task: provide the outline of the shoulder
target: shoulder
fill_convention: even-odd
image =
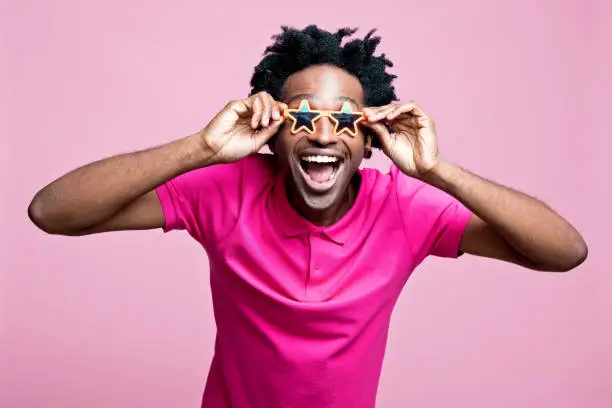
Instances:
[[[374,168],[364,168],[359,170],[366,184],[373,194],[376,194],[383,191],[392,192],[408,197],[417,194],[419,190],[426,189],[430,186],[416,179],[406,175],[399,170],[395,165],[391,164],[389,170],[385,171]]]
[[[275,156],[271,154],[256,153],[247,157],[242,160],[243,171],[242,176],[242,191],[245,198],[251,196],[257,196],[260,192],[269,188],[275,181],[278,174],[279,168],[278,162]]]
[[[276,170],[275,158],[264,154],[254,154],[238,161],[225,164],[217,164],[193,170],[182,174],[170,180],[156,189],[163,205],[169,202],[181,203],[202,209],[206,208],[217,210],[225,210],[232,207],[232,203],[240,203],[255,190],[260,191],[272,180]]]
[[[385,185],[388,191],[385,208],[389,214],[398,215],[398,219],[410,238],[409,243],[412,252],[417,258],[417,264],[429,254],[447,257],[457,257],[459,253],[459,244],[462,233],[470,218],[472,212],[452,196],[444,191],[415,178],[406,175],[393,165],[385,175],[376,170],[368,169],[368,178],[375,181],[373,191]]]
[[[273,156],[269,154],[261,154],[257,153],[232,163],[217,164],[206,167],[193,170],[182,175],[174,179],[174,182],[179,181],[192,187],[203,187],[209,184],[223,184],[227,186],[245,181],[250,181],[266,179],[274,176],[276,169],[276,162]]]
[[[259,178],[273,178],[277,174],[278,168],[278,163],[276,158],[273,154],[257,153],[242,159],[246,177]]]
[[[374,168],[365,168],[360,171],[366,182],[370,194],[374,197],[383,197],[387,199],[394,197],[401,208],[404,210],[412,209],[413,211],[426,212],[430,210],[434,210],[442,206],[446,206],[455,201],[455,199],[447,193],[418,179],[408,176],[392,164],[387,172]]]
[[[274,176],[276,167],[274,157],[262,154],[254,154],[236,162],[224,164],[217,164],[184,173],[170,180],[156,189],[166,218],[165,231],[176,229],[186,229],[201,242],[209,243],[225,235],[235,224],[243,204],[261,192]]]

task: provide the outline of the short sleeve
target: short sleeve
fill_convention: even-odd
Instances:
[[[156,188],[156,192],[159,198],[165,218],[164,232],[176,230],[186,230],[193,237],[205,246],[223,237],[230,232],[237,221],[241,202],[241,190],[244,164],[242,160],[231,164],[218,164],[188,172],[174,178]]]
[[[456,258],[460,256],[460,244],[463,233],[471,217],[472,212],[451,195],[435,187],[405,175],[400,170],[393,166],[390,171],[393,178],[396,190],[399,209],[409,243],[418,263],[430,255],[448,258]]]

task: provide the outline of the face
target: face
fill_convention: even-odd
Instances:
[[[290,131],[292,121],[287,121],[279,131],[273,149],[287,177],[289,192],[310,210],[322,211],[339,206],[346,196],[347,189],[363,158],[365,150],[370,148],[370,140],[365,138],[361,129],[355,137],[345,133],[334,135],[334,123],[327,117],[321,117],[315,122],[316,130],[312,135],[304,130],[294,135]],[[298,109],[302,99],[307,99],[312,110],[340,110],[344,102],[348,101],[353,111],[361,111],[364,106],[363,89],[358,79],[342,69],[331,66],[313,66],[291,75],[285,83],[283,101],[292,109]]]

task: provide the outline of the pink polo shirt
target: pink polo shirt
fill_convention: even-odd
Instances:
[[[375,169],[361,169],[362,183],[354,205],[340,221],[329,227],[316,227],[300,216],[289,203],[284,186],[283,176],[271,155],[256,154],[233,164],[217,165],[184,174],[157,188],[166,220],[164,231],[183,229],[199,242],[208,254],[214,311],[217,328],[215,351],[203,397],[202,408],[374,408],[392,309],[406,281],[414,269],[426,256],[458,257],[460,238],[471,214],[463,205],[442,191],[406,176],[393,166],[387,175]]]

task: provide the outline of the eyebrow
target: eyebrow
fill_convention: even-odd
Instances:
[[[285,103],[289,104],[293,101],[297,99],[315,99],[315,95],[313,94],[298,94],[293,96]],[[352,98],[345,96],[338,96],[335,100],[342,101],[346,101],[351,102],[358,106],[360,105]]]

